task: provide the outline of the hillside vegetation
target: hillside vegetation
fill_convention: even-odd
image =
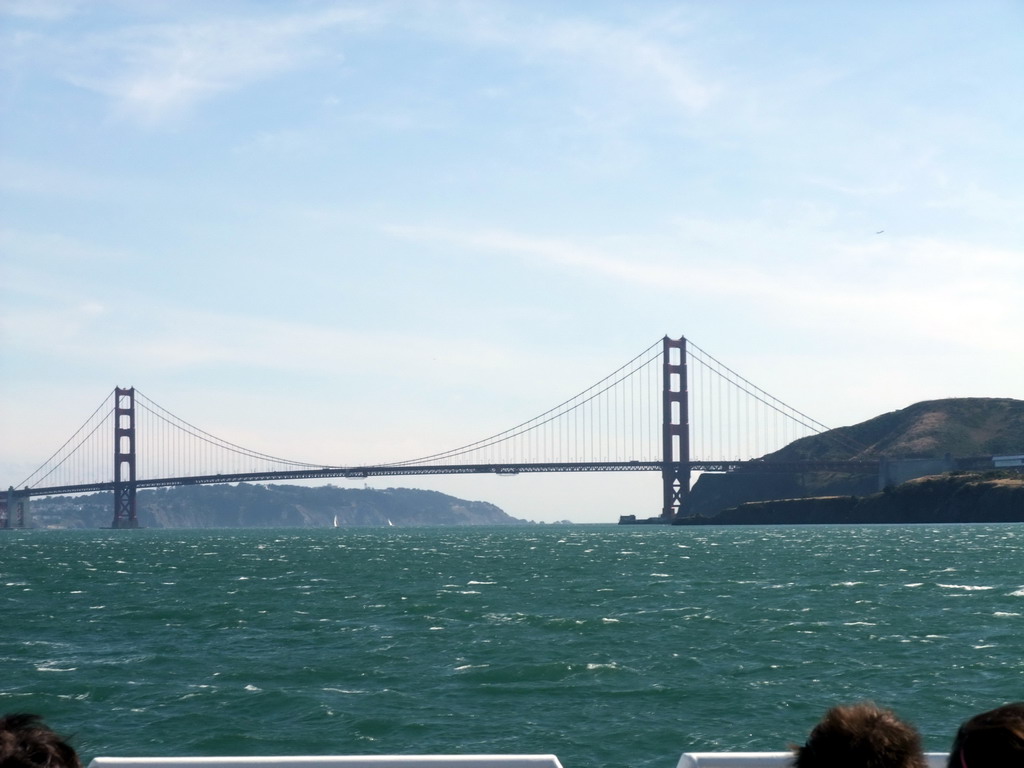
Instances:
[[[336,517],[339,527],[366,526],[491,525],[522,524],[526,522],[508,515],[495,505],[485,502],[464,500],[434,491],[398,488],[384,489],[346,489],[333,486],[311,487],[288,485],[243,484],[234,485],[188,486],[138,491],[137,514],[140,526],[150,528],[299,527],[331,527]],[[58,497],[32,500],[29,519],[36,525],[81,528],[109,527],[113,516],[113,496],[108,492],[72,497]]]
[[[764,457],[765,461],[880,459],[940,459],[947,455],[956,458],[1024,454],[1024,401],[1006,398],[955,398],[920,402],[903,409],[878,416],[861,423],[797,440],[780,450]],[[691,513],[706,517],[749,502],[816,497],[867,497],[881,490],[877,474],[736,472],[723,475],[706,474],[700,477],[691,494]]]
[[[895,458],[938,458],[948,454],[959,457],[1015,454],[1024,453],[1024,401],[1007,398],[955,398],[920,402],[903,409],[887,413],[858,424],[801,439],[764,458],[783,460],[812,459],[872,459],[884,456]]]

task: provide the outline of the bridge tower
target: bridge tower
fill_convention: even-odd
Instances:
[[[690,443],[689,436],[687,354],[685,337],[674,340],[666,336],[663,340],[663,377],[662,432],[663,452],[662,461],[663,507],[661,515],[664,522],[670,522],[686,508],[690,485]]]
[[[0,529],[15,528],[25,528],[27,497],[20,496],[11,485],[4,498],[0,498]]]
[[[115,388],[114,395],[115,401],[114,458],[114,513],[111,528],[138,528],[136,513],[136,449],[134,388]]]

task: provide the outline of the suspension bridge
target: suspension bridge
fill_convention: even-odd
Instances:
[[[138,489],[201,484],[451,474],[640,471],[659,472],[662,480],[663,506],[658,521],[668,523],[686,511],[692,471],[728,472],[756,466],[761,471],[821,471],[875,472],[879,461],[825,461],[767,462],[761,458],[805,436],[829,432],[829,428],[762,390],[684,338],[664,337],[603,379],[547,411],[491,436],[434,454],[391,462],[362,465],[289,460],[246,448],[210,434],[171,413],[134,388],[116,388],[77,431],[31,475],[0,498],[0,527],[23,527],[29,497],[113,491],[112,528],[138,528],[136,496]]]

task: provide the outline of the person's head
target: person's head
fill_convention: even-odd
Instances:
[[[952,768],[1016,768],[1024,765],[1024,702],[1016,702],[1001,706],[973,717],[962,724],[958,730],[950,752],[948,766]]]
[[[920,736],[916,729],[896,716],[893,712],[878,707],[870,701],[830,708],[814,728],[803,746],[795,748],[794,768],[926,768]]]
[[[75,750],[43,723],[41,716],[31,714],[11,714],[0,717],[0,768],[81,768],[81,764]]]

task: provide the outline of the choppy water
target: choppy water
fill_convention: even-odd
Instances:
[[[555,753],[567,768],[610,766],[673,768],[680,752],[696,750],[778,750],[803,737],[826,707],[838,702],[872,697],[916,722],[930,751],[945,751],[958,722],[981,709],[1024,697],[1024,525],[731,528],[556,526],[501,528],[177,531],[0,531],[0,711],[37,711],[73,739],[85,759],[98,755],[472,753]]]

